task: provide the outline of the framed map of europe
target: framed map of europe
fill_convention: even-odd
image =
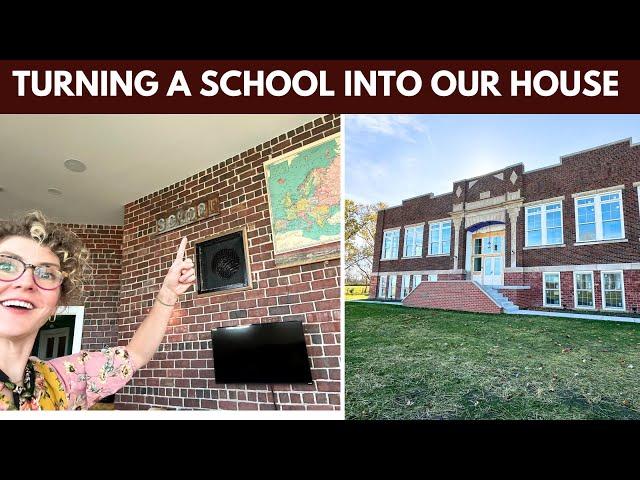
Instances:
[[[264,163],[276,266],[291,266],[338,258],[340,254],[341,224],[340,177],[341,168],[340,137],[338,133],[290,152]]]

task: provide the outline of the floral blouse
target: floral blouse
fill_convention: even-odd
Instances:
[[[125,347],[115,347],[96,351],[81,351],[75,354],[44,361],[32,356],[29,360],[33,368],[35,378],[32,398],[20,398],[19,410],[82,410],[87,409],[103,398],[113,394],[123,387],[131,378],[136,369]],[[4,384],[0,383],[0,410],[16,410],[12,393]]]

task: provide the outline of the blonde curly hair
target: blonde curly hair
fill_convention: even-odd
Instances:
[[[89,253],[77,235],[60,225],[48,221],[42,212],[36,210],[29,212],[18,218],[12,220],[0,221],[0,241],[12,236],[31,238],[41,245],[49,248],[60,260],[61,269],[66,275],[61,287],[59,305],[68,305],[69,300],[83,293],[91,278],[91,268],[89,262]]]

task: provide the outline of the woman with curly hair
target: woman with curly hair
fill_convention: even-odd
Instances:
[[[156,297],[152,308],[126,347],[115,347],[97,351],[81,351],[75,354],[46,361],[30,356],[38,331],[55,313],[59,306],[67,305],[70,297],[82,292],[90,270],[88,253],[77,236],[61,226],[47,221],[41,212],[31,212],[19,220],[0,222],[0,410],[70,410],[87,409],[99,400],[116,392],[130,380],[134,372],[150,360],[161,342],[174,307],[180,296],[196,282],[192,259],[183,259],[188,239],[183,238],[173,262]]]

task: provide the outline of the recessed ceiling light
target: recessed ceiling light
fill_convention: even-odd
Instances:
[[[48,188],[48,193],[52,194],[50,195],[60,196],[62,195],[62,191],[56,188]]]
[[[79,173],[85,171],[87,167],[86,166],[83,162],[73,159],[69,159],[64,162],[65,167],[70,171]]]

